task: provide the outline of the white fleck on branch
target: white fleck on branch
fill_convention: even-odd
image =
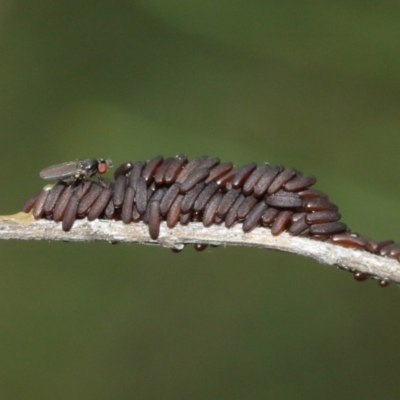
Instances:
[[[0,217],[0,239],[7,240],[14,239],[23,240],[72,241],[89,242],[98,241],[134,243],[158,245],[175,249],[182,249],[185,244],[201,243],[226,246],[246,246],[278,250],[313,258],[324,264],[341,267],[351,271],[357,270],[381,279],[385,279],[400,283],[400,263],[395,260],[375,255],[368,252],[344,247],[303,237],[292,236],[285,232],[277,236],[273,236],[267,228],[257,228],[249,233],[244,233],[240,223],[229,229],[220,225],[216,225],[206,228],[200,223],[191,223],[186,226],[179,225],[172,229],[168,228],[164,222],[160,225],[160,234],[158,240],[152,240],[149,235],[147,225],[141,222],[126,225],[119,221],[97,220],[90,222],[86,219],[77,220],[70,232],[63,232],[60,223],[44,220],[35,221],[31,214],[19,213],[14,215]]]

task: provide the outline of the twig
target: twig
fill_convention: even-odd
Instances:
[[[216,225],[206,228],[200,223],[191,223],[186,226],[179,225],[170,230],[165,223],[161,223],[159,240],[152,240],[149,235],[147,226],[143,223],[133,223],[126,225],[119,221],[113,221],[97,220],[90,222],[85,219],[77,220],[70,232],[63,232],[60,224],[45,220],[35,221],[30,214],[18,213],[13,216],[0,216],[0,239],[73,241],[88,242],[97,241],[136,243],[158,245],[174,249],[182,249],[185,244],[201,243],[226,246],[228,245],[257,247],[278,250],[313,258],[322,263],[343,268],[352,271],[357,270],[381,279],[385,279],[400,283],[400,263],[395,260],[379,256],[363,251],[347,248],[332,244],[301,237],[291,236],[285,232],[277,236],[271,235],[270,230],[265,228],[257,228],[249,233],[244,233],[240,224],[228,229],[223,226]]]

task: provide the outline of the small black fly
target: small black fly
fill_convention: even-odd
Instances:
[[[62,163],[51,166],[44,169],[40,172],[40,177],[43,179],[56,179],[64,182],[68,184],[71,184],[79,180],[87,180],[97,174],[104,174],[113,166],[112,161],[108,159],[99,158],[95,159],[90,158],[88,159],[80,160]]]

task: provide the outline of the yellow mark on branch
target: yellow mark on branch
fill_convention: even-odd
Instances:
[[[0,215],[0,221],[13,221],[18,222],[22,224],[29,224],[35,221],[34,216],[33,218],[32,212],[27,213],[23,212],[18,212],[18,213],[10,215]]]

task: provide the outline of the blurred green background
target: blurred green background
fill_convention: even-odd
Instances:
[[[344,220],[352,229],[378,239],[399,238],[399,189],[400,101],[400,5],[390,2],[346,2],[225,0],[51,1],[8,0],[0,3],[0,93],[1,215],[17,212],[28,197],[43,186],[37,171],[54,163],[88,157],[109,157],[117,164],[129,160],[148,159],[157,154],[215,155],[240,165],[250,161],[280,163],[318,177],[317,187],[327,192],[340,207]],[[399,393],[400,290],[393,284],[383,291],[375,282],[356,283],[351,275],[293,255],[247,248],[219,248],[197,253],[191,247],[178,255],[161,248],[133,245],[14,242],[0,242],[0,399],[25,399],[395,399]]]

